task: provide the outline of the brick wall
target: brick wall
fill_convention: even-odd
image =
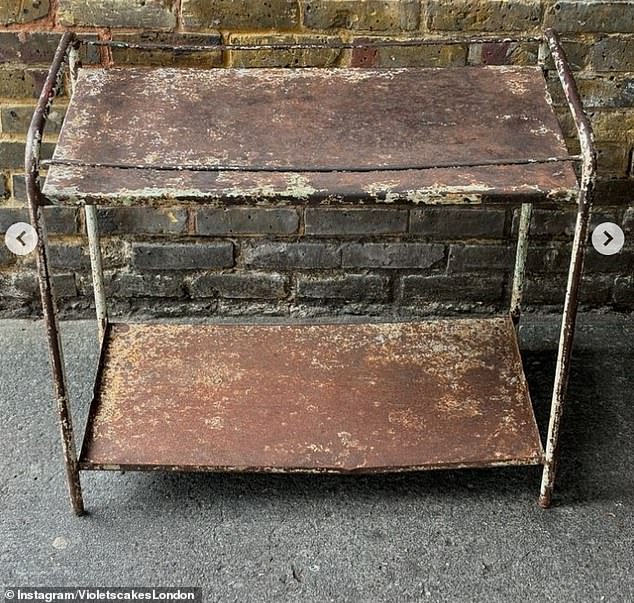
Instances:
[[[181,208],[164,209],[126,208],[100,209],[108,293],[117,313],[192,314],[240,314],[417,313],[499,309],[507,302],[518,209],[405,208]],[[559,0],[267,0],[1,0],[0,15],[0,233],[17,220],[26,218],[22,167],[26,128],[60,31],[69,28],[100,38],[210,44],[398,38],[468,34],[536,34],[547,24],[561,31],[597,135],[601,179],[593,223],[609,220],[621,224],[626,232],[626,247],[618,256],[604,257],[589,248],[582,296],[584,306],[634,310],[634,2]],[[216,67],[247,66],[439,66],[536,62],[536,44],[515,44],[382,48],[374,50],[212,51],[201,54],[84,50],[84,64],[171,64]],[[532,225],[527,302],[542,309],[561,303],[573,225],[573,211],[537,211]],[[84,217],[73,209],[47,209],[56,288],[69,315],[90,315],[90,273],[86,251],[81,248]],[[17,258],[0,244],[0,316],[30,316],[39,313],[33,258]],[[552,93],[570,149],[577,152],[573,126],[552,72]],[[67,98],[57,100],[44,143],[44,157],[51,154]]]

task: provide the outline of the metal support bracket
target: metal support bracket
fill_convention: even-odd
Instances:
[[[97,209],[95,205],[84,205],[84,213],[86,229],[89,245],[89,250],[96,312],[98,324],[98,333],[100,344],[103,339],[107,322],[107,308],[105,294],[101,250],[99,240]],[[79,58],[80,41],[75,39],[69,48],[68,57],[71,91],[75,92],[75,86],[81,64]]]
[[[518,325],[521,312],[521,302],[524,289],[526,266],[526,262],[528,251],[528,242],[531,218],[532,216],[532,204],[526,203],[521,205],[521,211],[518,232],[517,248],[510,308],[511,317],[516,326]]]

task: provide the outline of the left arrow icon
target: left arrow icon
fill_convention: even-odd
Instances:
[[[5,234],[5,243],[8,249],[13,253],[17,255],[27,255],[33,251],[37,245],[38,238],[35,230],[30,224],[22,222],[11,224]]]

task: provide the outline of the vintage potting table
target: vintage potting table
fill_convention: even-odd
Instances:
[[[26,177],[31,220],[38,233],[37,263],[69,489],[75,513],[84,511],[79,475],[86,470],[370,472],[513,465],[544,465],[539,503],[546,508],[551,502],[562,412],[569,371],[577,301],[596,165],[591,130],[557,34],[549,29],[540,41],[542,59],[549,50],[578,132],[581,155],[569,155],[551,104],[541,66],[372,69],[281,69],[101,68],[79,69],[78,49],[85,41],[68,32],[62,37],[30,126],[26,155]],[[172,203],[183,204],[444,204],[490,204],[522,206],[509,313],[498,316],[354,324],[133,324],[108,320],[95,206]],[[522,367],[517,334],[532,206],[558,207],[576,203],[577,217],[563,315],[548,434],[543,449]],[[101,347],[92,403],[80,453],[76,454],[42,208],[49,204],[84,206]],[[69,63],[73,94],[44,186],[39,186],[40,145],[48,111]],[[580,180],[575,175],[573,162],[580,161]]]

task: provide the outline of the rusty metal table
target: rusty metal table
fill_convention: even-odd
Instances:
[[[77,514],[84,510],[79,477],[80,470],[286,471],[337,472],[383,471],[532,464],[545,466],[539,504],[550,505],[562,415],[596,160],[590,129],[556,33],[547,30],[543,41],[550,49],[579,134],[581,156],[568,155],[539,67],[356,69],[286,69],[216,70],[156,68],[77,69],[78,39],[72,34],[63,35],[29,131],[26,166],[31,218],[39,234],[38,266],[71,499]],[[184,204],[522,204],[510,313],[500,316],[385,323],[282,325],[125,324],[108,321],[95,206],[173,203]],[[548,438],[543,450],[524,376],[517,338],[531,208],[534,204],[550,206],[577,203],[578,215],[562,327]],[[81,453],[76,454],[41,208],[48,203],[75,204],[85,208],[102,352]],[[41,131],[67,59],[74,91],[43,190],[39,186]],[[571,164],[581,160],[580,184]]]

